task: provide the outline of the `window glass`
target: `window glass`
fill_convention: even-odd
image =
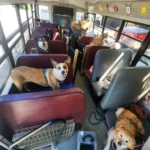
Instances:
[[[30,31],[32,34],[33,28],[33,22],[30,26]]]
[[[135,65],[138,66],[148,66],[146,64],[141,61],[140,61]]]
[[[1,44],[0,47],[0,56],[1,58],[4,54],[5,53],[3,48]]]
[[[121,36],[119,40],[119,41],[123,43],[131,48],[132,48],[136,50],[138,50],[141,46],[142,43],[132,39],[126,36],[122,35]]]
[[[149,57],[150,57],[150,44],[149,46],[144,54]]]
[[[98,26],[102,26],[103,24],[103,16],[102,15],[96,14],[95,25]]]
[[[49,10],[48,6],[39,5],[39,15],[41,20],[49,20]]]
[[[8,43],[8,47],[10,48],[17,39],[21,36],[20,31],[19,33],[15,35],[13,39]]]
[[[29,40],[29,33],[28,28],[24,33],[25,43]]]
[[[141,40],[139,41],[144,41],[149,31],[150,30],[146,27],[139,25],[127,22],[124,27],[123,32],[125,34],[136,39]]]
[[[116,39],[116,38],[118,34],[119,33],[115,31],[105,27],[104,32],[104,33],[108,33],[109,36],[115,39]]]
[[[84,12],[81,12],[77,11],[76,14],[76,21],[78,22],[82,20],[80,19],[84,16]]]
[[[1,5],[0,8],[0,19],[3,29],[4,33],[6,38],[19,28],[17,17],[15,9],[15,6],[11,5]]]
[[[26,12],[25,5],[19,5],[19,9],[21,18],[21,22],[24,23],[26,20],[27,22],[27,20]]]
[[[119,29],[121,25],[121,23],[122,21],[118,19],[107,17],[106,23],[106,27],[107,26],[114,29],[119,30]]]
[[[12,51],[13,57],[15,61],[16,63],[16,61],[21,54],[22,54],[24,49],[23,42],[22,37],[13,49]]]
[[[0,65],[0,90],[2,90],[3,85],[4,85],[8,78],[10,74],[11,69],[8,59],[6,58]]]
[[[30,24],[33,22],[32,17],[29,21],[29,25]]]
[[[28,10],[28,14],[29,18],[32,17],[32,13],[31,6],[29,3],[27,6]]]
[[[147,58],[143,56],[142,55],[141,59],[145,64],[150,66],[150,59]]]
[[[32,11],[35,11],[35,6],[36,5],[32,4]]]

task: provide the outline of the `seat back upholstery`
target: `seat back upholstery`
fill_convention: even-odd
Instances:
[[[66,47],[66,46],[63,41],[57,40],[55,41],[49,41],[49,53],[52,54],[67,54]]]
[[[111,109],[123,106],[128,105],[134,102],[137,98],[137,97],[140,93],[144,83],[144,81],[149,74],[149,78],[150,76],[150,67],[132,67],[128,68],[123,68],[119,70],[118,71],[112,81],[103,99],[100,104],[101,108],[106,109]]]
[[[84,69],[88,69],[93,65],[95,56],[97,51],[101,50],[102,49],[107,49],[110,47],[104,46],[91,46],[87,51],[85,58],[84,67]]]
[[[50,60],[52,59],[59,63],[61,63],[65,61],[68,57],[67,55],[63,54],[57,55],[59,54],[46,54],[48,55],[40,54],[26,54],[21,56],[20,56],[17,61],[16,66],[26,66],[36,68],[53,68],[53,67]],[[64,83],[68,84],[66,83],[72,83],[73,81],[73,74],[72,65],[70,65],[69,70],[67,77],[64,82]]]
[[[13,130],[38,125],[40,125],[52,120],[59,119],[63,119],[65,120],[70,119],[74,119],[75,123],[80,123],[80,124],[84,121],[85,107],[85,98],[83,93],[81,89],[77,88],[71,88],[69,89],[59,90],[44,92],[40,92],[21,94],[16,94],[1,96],[0,99],[0,116],[4,116],[3,117],[7,123]]]
[[[77,40],[77,47],[81,53],[82,51],[83,53],[83,48],[87,45],[89,45],[94,39],[94,37],[89,37],[83,36]]]
[[[49,46],[48,53],[51,54],[66,54],[67,53],[66,49],[66,45],[62,42],[64,41],[56,40],[57,41],[53,40],[51,41],[49,41]],[[31,39],[29,40],[28,41],[26,45],[26,49],[27,53],[30,53],[32,48],[36,48],[37,46],[36,41]],[[56,37],[59,39],[60,39],[60,37]]]
[[[94,63],[94,65],[92,75],[91,81],[93,82],[99,80],[110,67],[122,54],[123,56],[119,62],[114,68],[112,72],[114,72],[119,69],[125,67],[129,66],[130,62],[131,62],[132,54],[131,50],[127,49],[118,49],[120,50],[112,49],[102,49],[98,51],[97,52],[95,56]]]

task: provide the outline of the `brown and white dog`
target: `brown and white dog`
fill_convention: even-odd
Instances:
[[[68,74],[69,68],[69,64],[70,66],[71,60],[69,56],[67,60],[66,60],[62,63],[58,63],[55,61],[51,59],[51,62],[54,68],[42,69],[38,69],[25,66],[22,66],[14,68],[11,72],[11,78],[13,82],[20,92],[21,91],[22,91],[24,83],[31,82],[35,83],[42,86],[48,87],[48,86],[52,87],[53,91],[55,89],[59,89],[59,83],[64,81],[66,78]]]
[[[94,38],[94,40],[87,46],[104,46],[104,44],[108,37],[108,33],[104,33],[99,36]]]
[[[108,137],[106,147],[105,145],[104,150],[109,150],[111,144],[111,142],[113,146],[114,144],[116,148],[114,149],[118,150],[122,150],[127,149],[133,150],[135,146],[136,142],[135,140],[135,136],[140,134],[142,135],[144,134],[144,130],[143,126],[141,122],[137,117],[137,116],[128,110],[124,109],[125,108],[121,108],[116,111],[117,121],[115,127],[115,128],[110,129],[108,133]]]

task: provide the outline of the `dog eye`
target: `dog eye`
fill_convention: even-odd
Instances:
[[[125,142],[128,143],[127,139]]]
[[[121,133],[120,137],[123,137]]]
[[[66,66],[63,66],[64,69],[66,69]]]
[[[58,67],[58,71],[59,70],[62,68]]]

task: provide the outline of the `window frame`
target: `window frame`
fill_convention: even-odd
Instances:
[[[33,12],[34,14],[31,3],[30,6],[31,4],[31,10],[32,8],[31,12],[32,16],[30,17],[28,17],[28,15],[27,4],[22,4],[25,5],[26,14],[27,16],[27,20],[23,23],[21,22],[21,18],[20,14],[19,7],[20,4],[13,4],[14,7],[15,5],[15,9],[17,17],[19,27],[20,28],[16,30],[10,35],[6,38],[4,34],[3,28],[1,22],[0,23],[0,32],[1,34],[0,45],[2,45],[4,52],[4,53],[0,58],[0,64],[1,64],[6,60],[4,59],[8,59],[11,68],[15,67],[15,61],[12,54],[12,51],[14,48],[22,38],[23,44],[23,48],[22,53],[26,52],[25,51],[25,40],[23,34],[27,29],[29,32],[29,37],[30,35],[30,31],[29,31],[30,29],[29,20],[32,19],[33,28],[34,30],[35,26],[33,16]],[[14,40],[12,45],[9,47],[8,48],[8,44],[19,32],[20,32],[19,38],[18,36],[15,40]],[[9,77],[8,77],[2,86],[2,88],[0,90],[0,94],[2,93],[9,79]]]

